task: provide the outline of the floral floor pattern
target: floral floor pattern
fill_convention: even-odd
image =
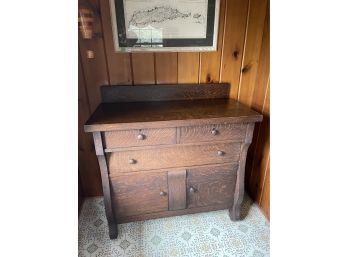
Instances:
[[[119,233],[118,239],[110,240],[108,236],[108,228],[104,210],[103,197],[87,198],[84,202],[79,219],[79,257],[177,257],[242,257],[246,256],[255,257],[264,257],[269,256],[270,248],[270,232],[269,223],[263,215],[256,204],[253,204],[248,196],[246,196],[243,205],[242,211],[243,221],[234,222],[229,219],[228,211],[224,210],[180,216],[122,224],[118,225]]]

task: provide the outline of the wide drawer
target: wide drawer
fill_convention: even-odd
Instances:
[[[222,205],[228,205],[232,206],[236,182],[237,172],[238,168],[238,164],[227,165],[211,167],[197,168],[187,169],[187,207],[192,208],[205,206]]]
[[[176,145],[172,146],[151,148],[144,150],[139,150],[117,151],[108,154],[108,160],[110,173],[126,172],[135,171],[161,169],[179,167],[186,167],[198,165],[215,164],[234,162],[239,160],[241,143],[215,143],[213,144],[191,145],[181,146],[183,145]]]
[[[164,211],[168,210],[168,199],[167,176],[167,172],[148,173],[144,174],[140,173],[130,175],[126,175],[111,179],[112,198],[115,212],[117,217],[125,217],[137,215],[154,212]]]
[[[104,132],[104,142],[106,148],[127,147],[137,146],[158,145],[171,144],[176,143],[176,128],[164,128],[162,129],[149,129],[133,130],[111,131]]]
[[[243,123],[239,123],[235,124],[228,124],[206,125],[202,126],[180,127],[180,143],[184,143],[201,142],[205,141],[226,140],[232,140],[241,141],[245,138],[246,130],[247,125]]]

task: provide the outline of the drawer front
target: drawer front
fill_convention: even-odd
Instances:
[[[106,148],[127,147],[137,146],[156,145],[171,144],[176,143],[176,128],[165,128],[161,129],[148,129],[134,130],[114,131],[110,131],[104,132],[104,140]]]
[[[195,168],[187,170],[187,204],[188,208],[192,208],[205,206],[222,205],[228,205],[232,206],[238,168],[238,164],[233,165],[227,165],[205,168]]]
[[[180,127],[180,143],[184,143],[201,142],[205,141],[226,140],[230,140],[243,141],[246,133],[246,129],[247,125],[242,123],[238,124],[228,124],[206,125],[202,126],[184,127]]]
[[[239,160],[241,143],[218,143],[216,144],[208,144],[200,145],[182,146],[178,145],[170,147],[153,148],[146,150],[137,150],[113,152],[108,155],[109,169],[111,174],[121,172],[125,172],[146,170],[161,169],[179,167],[183,167],[199,165],[214,164],[234,162]]]
[[[111,179],[112,198],[114,205],[114,209],[118,217],[126,217],[148,213],[168,210],[168,199],[167,176],[167,172],[151,173],[143,174],[139,173],[130,175],[121,176]]]

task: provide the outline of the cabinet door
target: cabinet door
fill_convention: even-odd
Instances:
[[[197,168],[187,169],[187,204],[188,208],[192,208],[206,206],[232,206],[235,188],[237,172],[238,168],[238,163],[233,165],[224,165],[212,167]]]
[[[116,216],[121,218],[139,215],[148,213],[164,211],[168,210],[168,197],[167,176],[167,172],[156,172],[151,173],[142,173],[120,176],[111,178],[112,197],[114,205],[114,209]]]

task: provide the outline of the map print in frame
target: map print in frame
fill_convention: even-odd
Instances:
[[[219,12],[220,0],[110,0],[110,6],[115,50],[119,52],[172,51],[216,51],[216,45],[218,30]]]

